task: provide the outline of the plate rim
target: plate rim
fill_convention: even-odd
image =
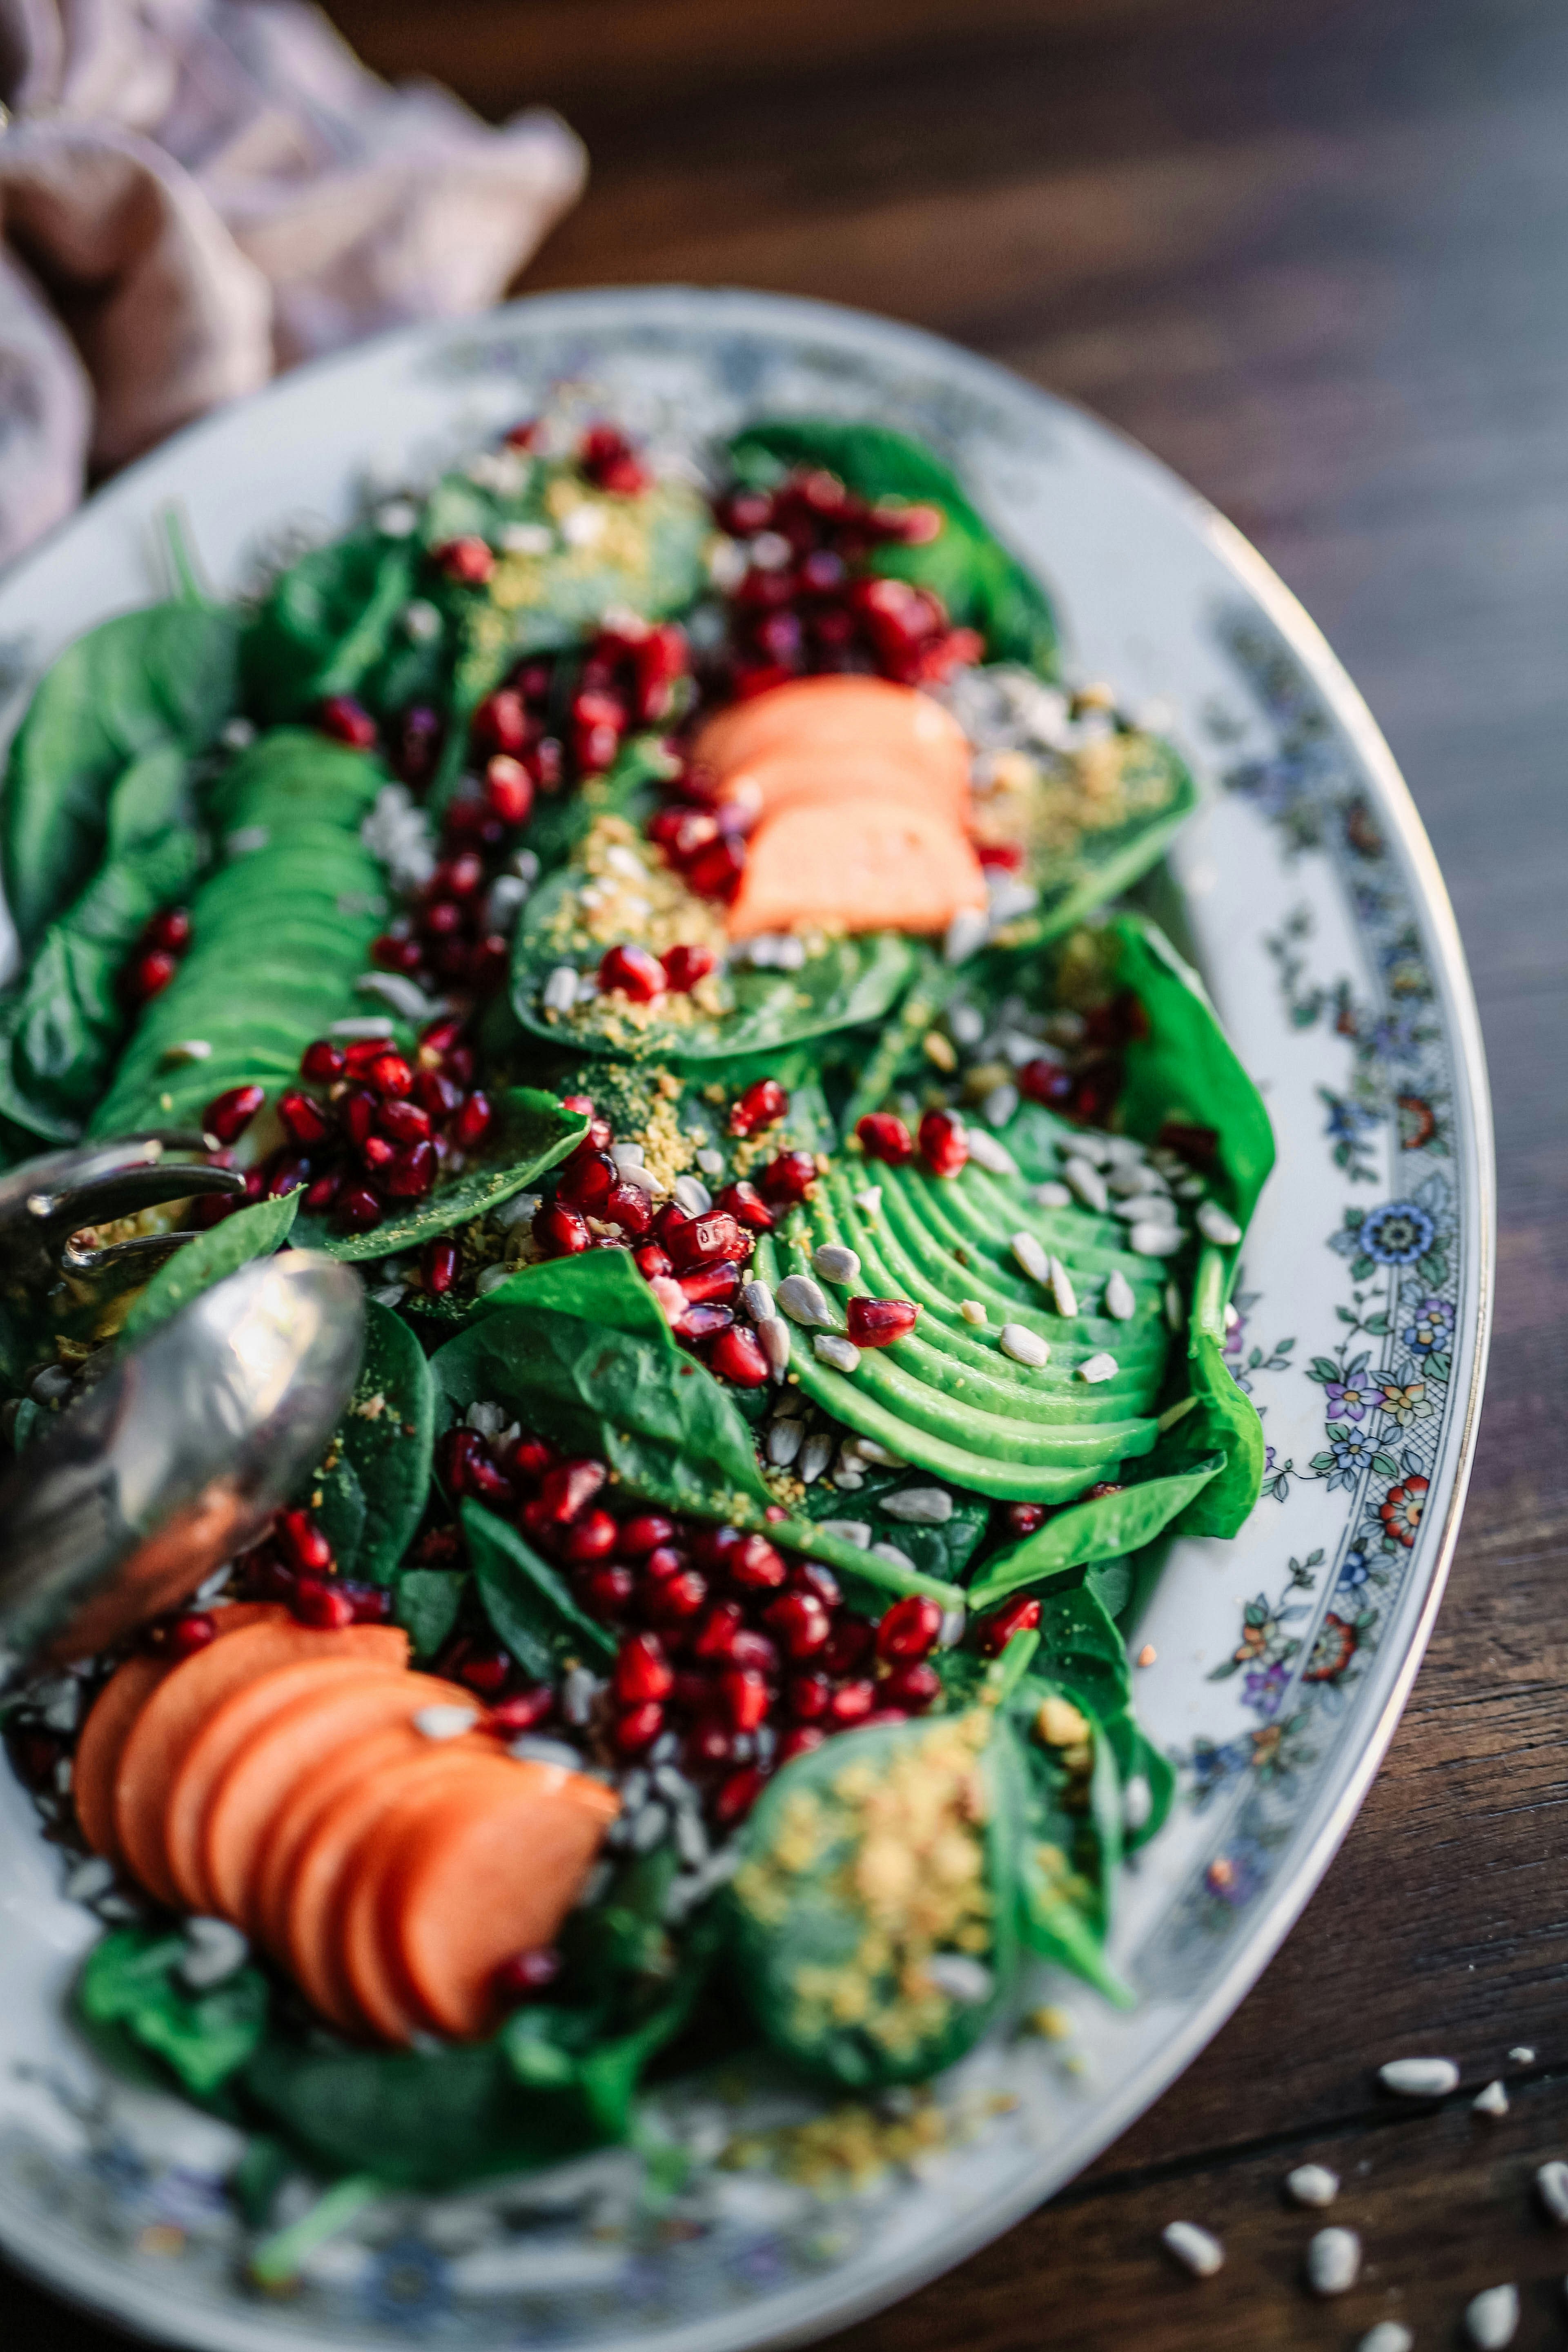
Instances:
[[[1497,1186],[1491,1100],[1479,1010],[1449,895],[1409,787],[1363,697],[1307,609],[1247,539],[1205,496],[1131,436],[1086,406],[931,331],[850,305],[745,289],[658,281],[539,292],[468,318],[417,322],[321,356],[196,421],[124,469],[0,573],[0,591],[9,591],[35,561],[69,536],[90,531],[146,475],[202,441],[234,430],[259,407],[377,353],[400,355],[497,332],[511,321],[571,320],[634,302],[644,310],[700,308],[721,324],[725,316],[760,318],[774,330],[850,329],[1054,415],[1069,415],[1137,464],[1161,496],[1178,508],[1300,663],[1378,794],[1423,919],[1454,1059],[1464,1174],[1473,1190],[1477,1297],[1470,1377],[1456,1422],[1455,1460],[1439,1533],[1426,1553],[1425,1590],[1398,1665],[1319,1822],[1200,2000],[1116,2093],[1097,2103],[1094,2136],[1102,2151],[1173,2084],[1247,1998],[1311,1899],[1378,1772],[1422,1663],[1448,1580],[1473,1468],[1495,1311]],[[680,2352],[741,2352],[741,2347],[802,2344],[888,2307],[1000,2238],[1063,2187],[1045,2150],[1005,2195],[917,2249],[882,2255],[847,2293],[833,2273],[790,2287],[771,2307],[789,2315],[749,2327],[744,2308],[597,2342],[596,2352],[680,2346]],[[70,2231],[55,2247],[0,2195],[0,2248],[15,2267],[73,2305],[154,2340],[233,2352],[341,2352],[344,2336],[277,2326],[262,2306],[218,2306],[160,2288]]]

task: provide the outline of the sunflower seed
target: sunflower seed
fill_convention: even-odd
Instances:
[[[971,1160],[989,1173],[1004,1177],[1015,1176],[1017,1172],[1016,1163],[1012,1155],[997,1138],[981,1129],[971,1127],[965,1130]],[[1013,1108],[1016,1107],[1016,1091],[1009,1087],[999,1087],[987,1097],[982,1107],[983,1115],[996,1124],[1006,1123],[995,1118],[995,1107],[1003,1095],[1013,1096]]]
[[[424,1738],[434,1742],[444,1742],[462,1736],[470,1730],[479,1720],[478,1710],[457,1704],[436,1704],[418,1709],[412,1717],[413,1727]]]
[[[835,1333],[818,1331],[813,1339],[814,1351],[819,1360],[846,1375],[852,1374],[858,1370],[860,1360],[860,1350],[848,1339]]]
[[[1482,2090],[1472,2102],[1473,2112],[1498,2119],[1507,2116],[1510,2111],[1510,2104],[1504,2085],[1500,2080],[1494,2080]]]
[[[880,1185],[872,1185],[857,1192],[853,1195],[854,1202],[867,1217],[874,1220],[880,1215],[882,1203],[883,1189]]]
[[[1130,1284],[1119,1269],[1112,1269],[1106,1282],[1103,1297],[1103,1308],[1107,1316],[1121,1321],[1131,1320],[1136,1314],[1136,1297]]]
[[[855,1452],[866,1462],[879,1466],[900,1470],[909,1467],[907,1462],[879,1443],[863,1435],[857,1435],[851,1442]]]
[[[963,1953],[939,1952],[925,1963],[925,1975],[947,1998],[962,2006],[978,2007],[991,1999],[995,1980],[992,1970],[980,1961]]]
[[[1145,1192],[1115,1201],[1112,1213],[1129,1223],[1147,1222],[1162,1225],[1175,1225],[1176,1220],[1173,1204],[1167,1196],[1156,1192]]]
[[[1040,1242],[1033,1235],[1020,1229],[1011,1235],[1010,1246],[1016,1263],[1028,1277],[1044,1286],[1050,1281],[1051,1260]]]
[[[858,1549],[866,1550],[870,1545],[872,1530],[868,1523],[858,1519],[836,1518],[817,1522],[822,1530],[855,1546]]]
[[[417,598],[410,601],[401,614],[401,626],[411,643],[421,646],[433,643],[442,635],[443,620],[439,609],[426,599]]]
[[[572,1010],[576,1002],[578,976],[574,967],[563,964],[552,969],[542,992],[542,1003],[545,1011],[563,1013]]]
[[[103,1857],[91,1856],[76,1864],[68,1874],[63,1891],[68,1899],[84,1904],[94,1902],[109,1892],[115,1883],[115,1871],[112,1864]]]
[[[944,938],[943,951],[945,961],[951,965],[957,965],[966,961],[986,940],[989,927],[986,916],[973,908],[962,910],[952,918]]]
[[[1048,1181],[1032,1187],[1031,1197],[1037,1205],[1049,1209],[1063,1209],[1070,1206],[1073,1196],[1067,1186],[1055,1181]]]
[[[1342,2227],[1328,2227],[1317,2232],[1308,2245],[1305,2265],[1308,2282],[1313,2292],[1322,2297],[1337,2296],[1348,2292],[1354,2284],[1361,2269],[1362,2244],[1355,2231]]]
[[[984,1325],[988,1319],[987,1310],[984,1303],[971,1298],[960,1301],[959,1310],[964,1320],[972,1325]]]
[[[1395,2321],[1383,2321],[1374,2326],[1359,2342],[1356,2352],[1414,2352],[1415,2338],[1410,2330]]]
[[[163,1065],[199,1063],[210,1057],[213,1050],[210,1042],[199,1038],[177,1042],[165,1049],[160,1058]]]
[[[963,1048],[970,1048],[978,1045],[984,1033],[984,1019],[977,1007],[963,1004],[952,1007],[948,1013],[948,1026],[954,1042]]]
[[[1296,2168],[1287,2175],[1284,2185],[1288,2194],[1297,2205],[1321,2210],[1331,2204],[1339,2191],[1340,2178],[1330,2168],[1315,2163],[1308,2163]]]
[[[639,1141],[612,1142],[609,1148],[610,1155],[617,1169],[623,1175],[632,1169],[643,1167],[645,1160],[645,1147]]]
[[[1446,2096],[1458,2086],[1460,2076],[1459,2067],[1448,2059],[1431,2057],[1417,2057],[1386,2063],[1378,2069],[1378,2078],[1384,2088],[1398,2096],[1427,2099]]]
[[[999,1336],[999,1344],[1001,1351],[1018,1363],[1034,1368],[1042,1367],[1047,1362],[1050,1351],[1049,1345],[1043,1338],[1022,1325],[1009,1321],[1002,1327]]]
[[[1242,1237],[1241,1226],[1217,1203],[1210,1199],[1200,1203],[1195,1213],[1195,1221],[1201,1233],[1210,1241],[1219,1246],[1231,1247],[1239,1243]]]
[[[1167,1324],[1173,1332],[1178,1332],[1182,1329],[1184,1318],[1184,1302],[1179,1286],[1173,1282],[1167,1284],[1164,1295],[1164,1308]]]
[[[184,1923],[186,1950],[178,1966],[178,1974],[193,1991],[210,1990],[235,1975],[248,1958],[250,1948],[246,1936],[226,1920],[206,1916],[195,1916]]]
[[[711,1147],[704,1147],[696,1153],[697,1166],[704,1176],[710,1179],[721,1177],[725,1169],[725,1160],[722,1152]]]
[[[1516,2285],[1509,2284],[1487,2289],[1471,2299],[1465,2309],[1464,2323],[1468,2340],[1481,2352],[1500,2352],[1515,2339],[1521,2315],[1519,2292]]]
[[[1534,2048],[1528,2045],[1514,2045],[1507,2053],[1510,2062],[1523,2065],[1529,2065],[1534,2063],[1536,2055]]]
[[[760,1324],[776,1317],[777,1309],[773,1292],[766,1283],[759,1279],[749,1280],[742,1287],[742,1298],[745,1310],[754,1323]]]
[[[226,722],[221,731],[219,740],[226,749],[237,752],[248,748],[256,740],[257,730],[254,724],[247,719],[237,717]],[[410,509],[411,518],[409,530],[417,526],[417,515]]]
[[[1206,2278],[1215,2275],[1222,2267],[1226,2258],[1223,2244],[1215,2236],[1195,2224],[1182,2220],[1167,2224],[1162,2233],[1163,2243],[1174,2259],[1194,2276]]]
[[[799,1459],[799,1472],[804,1484],[813,1485],[826,1468],[835,1450],[832,1439],[821,1432],[814,1432],[806,1437]]]
[[[783,1381],[791,1360],[791,1343],[788,1324],[774,1315],[761,1321],[756,1326],[757,1339],[774,1381]]]
[[[1175,1225],[1149,1222],[1141,1222],[1132,1225],[1129,1234],[1129,1245],[1135,1254],[1147,1256],[1169,1256],[1180,1249],[1184,1236]]]
[[[857,1253],[843,1244],[826,1243],[817,1246],[813,1255],[814,1270],[826,1280],[842,1286],[859,1283],[861,1273],[860,1260]]]
[[[906,1571],[914,1571],[916,1563],[907,1554],[892,1544],[885,1542],[877,1542],[868,1547],[868,1556]]]
[[[687,1173],[677,1178],[673,1187],[673,1197],[677,1205],[690,1217],[705,1215],[712,1207],[712,1197],[706,1184],[699,1177]]]
[[[1122,1791],[1122,1820],[1124,1830],[1135,1835],[1147,1825],[1153,1810],[1152,1794],[1147,1779],[1141,1774],[1130,1778]]]
[[[1065,1181],[1084,1205],[1098,1213],[1104,1214],[1109,1207],[1109,1195],[1104,1179],[1086,1158],[1075,1155],[1067,1160],[1062,1171]]]
[[[1099,1351],[1079,1367],[1079,1377],[1088,1384],[1100,1384],[1115,1377],[1119,1370],[1118,1360],[1108,1351]]]
[[[805,1275],[791,1274],[777,1286],[776,1302],[779,1308],[793,1320],[804,1326],[830,1326],[834,1318],[825,1295],[817,1284]]]
[[[884,1515],[905,1524],[927,1526],[943,1526],[951,1520],[954,1507],[952,1494],[941,1487],[928,1486],[905,1488],[881,1497],[881,1507]]]
[[[1018,1088],[1010,1082],[1003,1082],[993,1087],[985,1096],[981,1104],[981,1113],[988,1127],[996,1128],[1005,1127],[1017,1110],[1020,1098]],[[1011,1156],[1004,1150],[1002,1156],[1006,1161],[1006,1167],[995,1172],[1010,1172],[1013,1166]],[[994,1139],[982,1137],[983,1143],[994,1144]],[[972,1157],[974,1152],[974,1139],[971,1138]]]
[[[800,1451],[805,1436],[804,1423],[798,1420],[786,1418],[774,1421],[768,1429],[765,1443],[769,1464],[776,1467],[788,1467],[795,1459]]]
[[[1049,1263],[1049,1285],[1056,1311],[1065,1318],[1075,1318],[1079,1310],[1075,1288],[1067,1269],[1059,1258],[1053,1255]]]
[[[1538,2168],[1534,2176],[1535,2188],[1542,2205],[1552,2221],[1559,2227],[1568,2227],[1568,2165],[1560,2160],[1552,2160]]]

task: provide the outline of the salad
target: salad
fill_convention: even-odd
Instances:
[[[0,813],[0,865],[22,961],[0,1004],[0,1150],[10,1166],[78,1141],[163,1132],[244,1182],[77,1236],[79,1245],[176,1233],[160,1264],[112,1255],[51,1283],[8,1272],[0,1310],[5,1430],[23,1455],[105,1370],[205,1288],[279,1249],[322,1251],[363,1272],[368,1337],[353,1397],[315,1471],[256,1545],[114,1654],[45,1669],[5,1701],[8,1752],[103,1928],[71,1996],[93,2042],[247,2130],[238,2194],[258,2213],[289,2170],[434,2187],[636,2137],[644,2082],[763,2042],[802,2078],[857,2094],[929,2080],[989,2032],[1024,2030],[1044,1962],[1131,2002],[1106,1953],[1120,1870],[1169,1811],[1173,1769],[1137,1722],[1127,1637],[1173,1536],[1235,1534],[1260,1490],[1261,1429],[1223,1360],[1228,1286],[1274,1147],[1263,1103],[1140,888],[1197,796],[1177,751],[1096,683],[1066,677],[1051,603],[931,451],[872,424],[759,419],[723,447],[651,452],[567,400],[287,563],[250,603],[214,604],[176,542],[179,593],[84,635],[46,674],[13,740]]]

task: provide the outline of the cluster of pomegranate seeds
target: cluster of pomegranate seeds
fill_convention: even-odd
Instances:
[[[580,446],[578,461],[584,475],[600,489],[615,495],[635,496],[651,487],[653,477],[639,461],[627,439],[617,430],[605,423],[589,428]]]
[[[152,917],[143,928],[121,978],[121,993],[129,1004],[138,1007],[162,992],[173,979],[192,940],[192,922],[188,912],[182,908],[167,908]]]
[[[769,1357],[743,1303],[743,1268],[753,1253],[756,1234],[771,1230],[787,1206],[805,1198],[819,1173],[814,1155],[799,1149],[780,1150],[751,1179],[731,1182],[720,1191],[708,1210],[692,1213],[671,1198],[659,1203],[615,1160],[615,1127],[586,1096],[568,1096],[563,1106],[588,1118],[588,1131],[558,1172],[552,1192],[542,1200],[531,1228],[535,1244],[545,1257],[573,1256],[592,1248],[629,1248],[676,1334],[720,1376],[740,1386],[761,1387],[773,1376]],[[751,1138],[781,1120],[789,1109],[788,1093],[775,1081],[764,1078],[747,1087],[730,1108],[729,1126],[732,1134]]]
[[[731,638],[718,686],[747,697],[803,675],[851,671],[870,672],[907,685],[928,685],[943,679],[955,666],[981,658],[984,642],[973,630],[952,627],[942,600],[930,591],[868,571],[868,560],[879,545],[923,543],[940,535],[946,519],[934,505],[871,504],[851,493],[829,472],[802,468],[772,491],[738,488],[719,502],[717,518],[726,530],[747,546],[750,562],[731,593]]]
[[[249,1598],[283,1603],[301,1623],[314,1630],[336,1631],[353,1623],[378,1623],[391,1621],[393,1596],[389,1588],[341,1578],[330,1542],[309,1509],[291,1507],[276,1513],[269,1534],[239,1562],[241,1585]],[[174,1620],[174,1634],[194,1620]],[[213,1638],[210,1631],[193,1645]]]
[[[692,891],[700,897],[725,902],[734,896],[746,866],[746,836],[754,822],[755,811],[735,800],[710,803],[691,797],[677,797],[655,813],[647,827],[647,835]],[[682,789],[687,795],[699,789],[697,772],[689,771]]]
[[[1017,1072],[1017,1084],[1026,1097],[1067,1118],[1091,1126],[1107,1126],[1123,1085],[1125,1046],[1148,1034],[1147,1014],[1137,996],[1125,990],[1085,1014],[1082,1038],[1072,1048],[1056,1050],[1028,1062]]]
[[[605,1752],[623,1763],[643,1755],[668,1731],[679,1737],[681,1768],[705,1789],[711,1818],[728,1827],[748,1811],[770,1770],[839,1731],[923,1713],[942,1688],[930,1657],[942,1633],[942,1610],[923,1595],[897,1600],[878,1623],[847,1607],[832,1574],[807,1559],[788,1560],[765,1536],[679,1517],[615,1497],[603,1462],[568,1458],[531,1435],[499,1446],[466,1429],[447,1437],[442,1472],[448,1487],[512,1518],[526,1538],[565,1569],[580,1607],[617,1636],[617,1653],[593,1727]],[[440,1667],[486,1700],[493,1727],[530,1729],[549,1720],[556,1701],[546,1685],[526,1686],[506,1653],[463,1639],[446,1654]]]
[[[302,1189],[306,1212],[330,1216],[339,1231],[353,1233],[375,1228],[393,1206],[426,1198],[444,1170],[452,1170],[483,1143],[494,1118],[489,1097],[473,1083],[475,1058],[462,1018],[452,1014],[426,1025],[412,1062],[383,1038],[313,1041],[301,1058],[300,1076],[310,1087],[285,1089],[275,1105],[286,1140],[247,1171],[244,1198],[211,1197],[197,1204],[197,1221],[210,1225],[246,1203]],[[216,1160],[228,1165],[231,1148],[261,1109],[266,1097],[260,1086],[247,1086],[219,1095],[204,1112],[204,1127],[221,1147]],[[444,1240],[427,1250],[427,1286],[438,1295],[450,1286],[458,1269],[457,1245]],[[446,1278],[429,1283],[432,1267]]]

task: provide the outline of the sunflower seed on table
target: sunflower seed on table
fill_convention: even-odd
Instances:
[[[1286,2176],[1284,2186],[1292,2201],[1303,2207],[1321,2209],[1331,2205],[1339,2192],[1340,2177],[1328,2168],[1315,2163],[1307,2163],[1294,2168]]]
[[[1117,1268],[1113,1268],[1107,1279],[1103,1295],[1103,1307],[1105,1314],[1114,1319],[1127,1321],[1133,1318],[1137,1310],[1136,1296],[1124,1275]]]
[[[797,1273],[787,1276],[777,1285],[776,1303],[779,1309],[792,1320],[804,1326],[832,1326],[834,1314],[821,1287],[808,1276]]]
[[[1414,2352],[1415,2339],[1410,2330],[1398,2322],[1386,2320],[1378,2323],[1359,2340],[1355,2352]]]
[[[860,1259],[856,1252],[841,1244],[826,1243],[818,1245],[813,1253],[813,1267],[816,1274],[837,1286],[847,1286],[858,1283],[861,1276]]]
[[[1075,1288],[1068,1271],[1059,1257],[1053,1255],[1049,1262],[1049,1286],[1056,1311],[1065,1318],[1075,1318],[1079,1312],[1079,1304]]]
[[[1204,1200],[1195,1211],[1195,1223],[1205,1238],[1219,1246],[1235,1246],[1242,1238],[1241,1226],[1216,1201]]]
[[[1517,2286],[1510,2283],[1484,2290],[1472,2298],[1466,2307],[1463,2322],[1469,2340],[1479,2352],[1500,2352],[1514,2341],[1521,2312]]]
[[[1528,2045],[1516,2045],[1510,2047],[1507,2054],[1510,2062],[1523,2065],[1529,2065],[1534,2063],[1536,2055],[1534,2048]]]
[[[1135,1255],[1158,1257],[1173,1255],[1182,1246],[1184,1236],[1180,1229],[1173,1224],[1163,1224],[1151,1222],[1141,1222],[1131,1226],[1128,1244]]]
[[[964,1320],[973,1326],[984,1325],[988,1319],[988,1312],[983,1302],[972,1299],[965,1299],[959,1302],[959,1311]]]
[[[884,1496],[881,1499],[881,1508],[885,1516],[910,1525],[943,1526],[951,1520],[954,1508],[952,1496],[946,1489],[928,1486],[909,1487]]]
[[[1037,1205],[1049,1209],[1063,1209],[1071,1206],[1073,1195],[1066,1185],[1052,1179],[1033,1186],[1030,1197]]]
[[[1016,1263],[1028,1277],[1044,1286],[1049,1283],[1052,1260],[1041,1243],[1026,1231],[1019,1230],[1011,1235],[1010,1247]]]
[[[1081,1202],[1096,1213],[1104,1214],[1109,1207],[1109,1196],[1105,1180],[1085,1157],[1075,1155],[1065,1162],[1062,1172],[1065,1181]]]
[[[1510,2104],[1505,2087],[1500,2080],[1493,2080],[1472,2100],[1472,2111],[1492,2118],[1501,2118],[1510,2113]]]
[[[1362,2259],[1362,2244],[1356,2232],[1346,2228],[1331,2226],[1317,2231],[1308,2245],[1305,2262],[1308,2283],[1316,2294],[1327,2298],[1348,2293],[1359,2276]]]
[[[1197,2225],[1183,2220],[1168,2223],[1162,2232],[1162,2240],[1167,2251],[1192,2275],[1202,2278],[1212,2277],[1222,2268],[1226,2258],[1225,2248],[1217,2237]]]
[[[836,1333],[818,1331],[814,1335],[813,1349],[818,1360],[843,1374],[849,1375],[858,1370],[860,1361],[860,1350],[848,1339]]]
[[[1009,1321],[1000,1330],[998,1343],[1002,1352],[1016,1362],[1033,1368],[1041,1368],[1048,1361],[1050,1351],[1049,1343],[1026,1327]]]
[[[1378,2069],[1378,2080],[1384,2088],[1398,2096],[1426,2099],[1446,2096],[1458,2087],[1461,2071],[1452,2060],[1437,2057],[1414,2057],[1386,2063]]]
[[[1534,2175],[1534,2184],[1541,2204],[1551,2220],[1560,2228],[1568,2227],[1568,2163],[1553,2159],[1540,2166]]]
[[[825,1471],[834,1453],[834,1441],[823,1433],[813,1431],[805,1440],[799,1457],[799,1473],[804,1484],[813,1485]]]
[[[1079,1367],[1079,1377],[1089,1385],[1100,1384],[1115,1377],[1119,1370],[1118,1360],[1107,1350],[1096,1353]]]

